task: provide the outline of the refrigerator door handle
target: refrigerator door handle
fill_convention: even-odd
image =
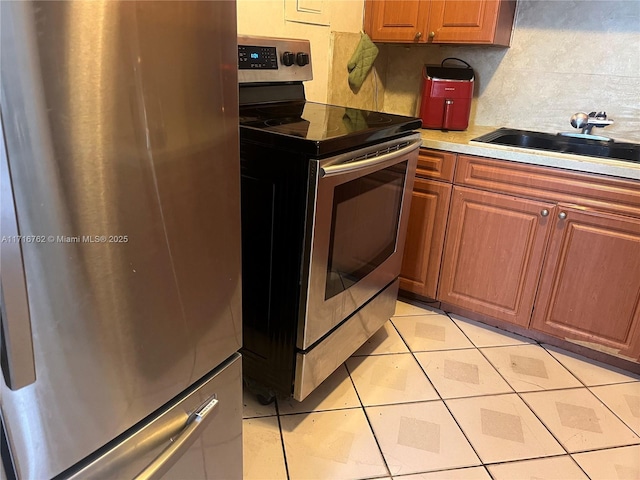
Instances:
[[[146,467],[133,480],[158,480],[179,460],[184,453],[195,441],[203,430],[213,417],[213,413],[218,403],[218,401],[215,395],[190,416],[185,427],[181,432],[171,439],[171,443]]]
[[[36,374],[27,287],[23,261],[22,242],[27,239],[21,236],[19,231],[12,184],[9,167],[1,115],[0,116],[0,231],[2,245],[0,249],[0,323],[2,342],[2,370],[7,386],[12,390],[16,390],[35,382]]]

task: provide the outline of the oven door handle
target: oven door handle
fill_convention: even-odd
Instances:
[[[418,137],[410,141],[408,145],[394,150],[386,151],[380,154],[366,157],[360,160],[354,160],[353,157],[348,157],[343,161],[327,166],[321,167],[321,176],[324,177],[347,173],[389,162],[412,152],[422,144],[422,140]]]

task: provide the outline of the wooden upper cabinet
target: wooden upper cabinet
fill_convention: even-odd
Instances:
[[[365,29],[373,41],[383,42],[469,44],[509,45],[512,31],[515,8],[515,0],[365,0]]]
[[[429,24],[429,37],[432,43],[451,43],[509,45],[515,9],[515,2],[492,0],[445,0],[432,2]]]
[[[635,361],[640,360],[640,219],[580,209],[559,205],[554,221],[555,225],[543,271],[532,322],[532,328],[594,348]]]
[[[426,39],[425,30],[429,16],[430,2],[422,0],[368,0],[365,4],[365,30],[373,41],[390,42],[407,42],[424,43]]]

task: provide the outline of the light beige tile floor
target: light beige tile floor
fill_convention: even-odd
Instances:
[[[280,430],[277,417],[244,418],[243,423],[244,478],[250,478],[274,479],[287,477]],[[258,458],[260,461],[251,461]]]
[[[534,343],[534,341],[518,335],[508,332],[477,322],[465,318],[454,314],[449,315],[459,327],[476,347],[490,347],[529,344]]]
[[[303,402],[280,398],[272,405],[260,405],[251,394],[244,395],[244,474],[246,479],[444,480],[589,479],[593,480],[640,479],[640,377],[558,349],[416,303],[398,302],[395,316],[354,355]]]
[[[573,455],[575,461],[591,479],[609,479],[632,480],[640,479],[640,445],[587,452]]]
[[[552,480],[585,479],[589,479],[572,458],[567,455],[552,457],[490,465],[487,468],[495,480],[530,480],[533,478],[542,478]]]
[[[409,349],[400,336],[391,322],[388,322],[377,332],[360,348],[355,352],[353,356],[361,356],[400,353],[408,353]]]
[[[440,396],[444,399],[506,393],[512,393],[512,389],[486,359],[478,349],[464,349],[462,350],[452,350],[416,353],[415,356],[430,380],[434,385]]]
[[[541,346],[537,345],[519,345],[513,346],[482,348],[481,352],[505,379],[515,391],[522,392],[577,387],[583,386],[575,377]]]
[[[278,410],[281,415],[296,413],[305,413],[356,407],[360,407],[360,401],[357,395],[345,366],[341,365],[336,371],[319,386],[306,398],[304,402],[299,402],[291,398],[285,399],[281,399],[278,403]]]
[[[392,476],[471,466],[481,465],[478,457],[442,401],[425,402],[375,407],[367,407],[365,410]]]
[[[614,414],[594,395],[586,387],[577,389],[548,391],[522,394],[522,398],[562,444],[569,453],[640,443],[640,438]]]
[[[394,316],[391,321],[398,331],[409,348],[412,352],[444,350],[467,348],[473,347],[472,343],[458,327],[452,319],[443,313],[436,313],[432,312],[427,315]]]
[[[325,479],[336,479],[370,478],[377,476],[383,476],[388,473],[383,459],[362,408],[289,415],[284,415],[280,417],[284,446],[290,478]]]
[[[564,453],[563,449],[517,394],[506,394],[497,396],[486,396],[449,400],[445,402],[484,463],[492,463],[556,455]]]
[[[591,387],[590,390],[614,413],[628,426],[638,435],[640,435],[640,382],[630,382],[632,383],[616,384],[603,386]]]
[[[438,395],[411,353],[399,354],[350,358],[346,364],[362,404],[366,406],[412,402],[437,399]]]

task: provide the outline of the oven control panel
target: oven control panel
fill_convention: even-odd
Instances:
[[[238,45],[238,70],[248,70],[265,69],[269,70],[278,68],[278,62],[277,51],[275,47],[266,47],[246,45]]]
[[[250,36],[238,36],[238,77],[239,83],[254,83],[277,82],[305,81],[312,80],[312,74],[310,42],[306,40]]]

